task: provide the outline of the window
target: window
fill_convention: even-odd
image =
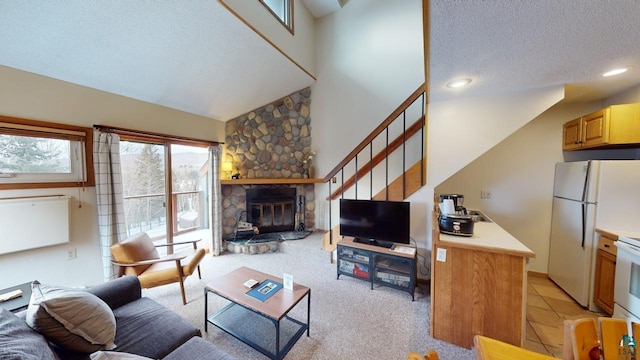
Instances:
[[[293,0],[259,0],[293,35]]]
[[[18,188],[61,187],[77,186],[81,183],[86,184],[88,179],[87,162],[91,155],[87,151],[87,138],[91,139],[91,129],[72,127],[56,124],[37,122],[26,120],[0,117],[0,189]]]

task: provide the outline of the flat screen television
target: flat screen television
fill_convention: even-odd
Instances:
[[[340,234],[343,236],[350,236],[355,238],[354,241],[379,246],[390,247],[395,243],[410,244],[410,203],[399,201],[382,201],[370,200],[340,199]]]

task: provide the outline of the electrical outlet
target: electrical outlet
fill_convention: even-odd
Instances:
[[[71,260],[76,258],[77,257],[76,248],[71,249],[67,250],[67,260]]]
[[[437,249],[436,260],[442,262],[446,262],[446,254],[447,250],[443,248],[439,248]]]
[[[491,197],[491,192],[488,190],[481,190],[481,199],[490,199]]]

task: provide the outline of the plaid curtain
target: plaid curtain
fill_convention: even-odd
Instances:
[[[209,186],[210,200],[210,208],[211,206],[210,217],[211,242],[209,245],[213,256],[218,256],[223,252],[222,243],[222,230],[221,225],[222,221],[221,204],[222,199],[221,195],[220,172],[221,154],[222,150],[220,146],[209,146],[209,175],[211,173]]]
[[[119,138],[117,134],[101,132],[94,129],[94,144],[93,151],[94,167],[96,183],[99,235],[104,277],[105,282],[115,278],[118,270],[111,262],[110,246],[126,238],[126,228],[123,201],[123,191],[121,167],[119,148]]]

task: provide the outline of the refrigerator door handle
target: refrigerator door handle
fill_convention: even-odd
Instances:
[[[586,209],[587,204],[583,202],[581,205],[582,211],[582,230],[581,245],[582,249],[585,249],[586,233],[586,213],[587,207]]]
[[[583,202],[587,201],[587,196],[589,180],[590,173],[591,161],[588,161],[586,167],[586,173],[584,177],[583,191],[582,196],[582,200]],[[584,217],[583,215],[583,219],[584,221]],[[584,209],[583,212],[584,214]]]

